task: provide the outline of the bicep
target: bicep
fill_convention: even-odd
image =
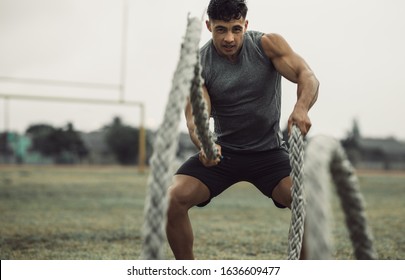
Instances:
[[[311,71],[309,67],[302,57],[295,53],[286,41],[280,35],[274,34],[269,34],[263,36],[262,42],[263,48],[266,54],[271,60],[274,66],[279,73],[284,77],[294,83],[298,83],[300,76],[307,71]]]

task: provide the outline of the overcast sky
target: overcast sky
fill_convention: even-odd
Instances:
[[[119,85],[122,80],[121,74],[125,73],[125,100],[144,102],[146,109],[146,126],[155,130],[161,123],[173,75],[179,56],[180,44],[186,28],[187,14],[200,17],[209,0],[128,0],[128,26],[127,51],[125,72],[121,70],[123,7],[124,0],[0,0],[0,93],[49,96],[118,99],[121,93],[116,89],[94,89],[56,85],[24,83],[4,78],[16,78],[76,82],[109,85]],[[393,136],[405,140],[404,118],[405,94],[405,1],[399,0],[286,0],[280,1],[248,0],[249,29],[281,34],[308,63],[321,81],[320,97],[310,114],[313,124],[310,135],[325,134],[340,138],[344,137],[351,128],[354,117],[358,120],[363,135],[373,137]],[[69,104],[10,100],[9,105],[9,124],[11,129],[22,132],[32,123],[47,123],[61,127],[71,120],[77,129],[84,131],[94,130],[110,122],[113,116],[121,116],[127,124],[139,125],[139,108],[133,107]],[[283,84],[282,115],[281,126],[285,126],[296,99],[296,86],[285,80]],[[0,98],[0,131],[5,127],[4,100]],[[201,45],[210,39],[210,34],[204,27],[201,39]],[[185,131],[184,121],[180,128]]]

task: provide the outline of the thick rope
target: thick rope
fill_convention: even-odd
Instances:
[[[291,176],[293,184],[292,187],[292,202],[291,209],[292,213],[291,220],[289,237],[288,256],[288,260],[295,260],[299,259],[302,246],[302,242],[304,230],[305,212],[305,202],[303,182],[304,176],[304,169],[303,165],[304,161],[304,140],[299,128],[293,125],[290,138],[289,139],[289,152],[291,167],[292,167]]]
[[[170,183],[171,177],[171,165],[175,158],[175,155],[178,144],[178,128],[180,121],[180,117],[183,110],[187,95],[189,94],[192,80],[194,75],[194,68],[197,62],[197,55],[201,32],[201,20],[194,18],[189,18],[185,37],[181,48],[180,57],[173,79],[172,86],[169,97],[164,116],[164,120],[157,132],[154,145],[154,151],[150,161],[151,173],[148,179],[148,185],[145,203],[144,218],[144,222],[142,234],[143,239],[141,259],[163,259],[166,238],[165,234],[167,203],[167,187]]]
[[[331,181],[328,163],[330,160],[331,154],[328,148],[332,144],[326,144],[331,140],[328,138],[323,140],[326,141],[319,143],[317,137],[310,140],[306,147],[305,168],[305,172],[304,181],[307,205],[306,210],[306,225],[305,230],[306,258],[310,259],[323,260],[332,259],[332,247],[333,249],[331,225],[332,219],[330,205],[330,185]]]
[[[317,136],[309,142],[306,151],[304,184],[306,187],[307,198],[306,217],[306,232],[305,236],[306,250],[306,255],[308,259],[330,259],[332,254],[330,223],[331,219],[327,189],[329,183],[333,178],[346,218],[346,224],[350,234],[355,256],[358,259],[377,259],[377,254],[373,247],[371,231],[367,224],[364,201],[359,188],[358,180],[353,168],[340,144],[337,140],[323,136]]]
[[[199,58],[199,54],[197,57],[197,62],[195,66],[195,73],[194,78],[192,84],[190,95],[190,101],[192,105],[192,109],[194,118],[194,122],[196,126],[196,133],[201,144],[205,154],[206,154],[207,158],[214,160],[217,156],[217,151],[214,137],[209,128],[209,117],[206,103],[203,97],[202,88],[203,80],[201,76],[201,66]]]
[[[337,188],[337,192],[340,198],[341,204],[345,214],[346,223],[350,236],[354,250],[354,254],[357,259],[370,260],[377,258],[377,254],[373,247],[373,239],[370,228],[368,227],[363,196],[361,194],[358,179],[351,164],[346,155],[342,147],[338,145],[335,150],[333,159],[331,163],[331,174]]]

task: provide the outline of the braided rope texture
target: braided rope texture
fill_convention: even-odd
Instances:
[[[303,182],[304,178],[304,140],[299,128],[293,125],[290,138],[289,139],[289,154],[291,166],[292,167],[291,176],[293,182],[292,191],[292,202],[291,209],[292,213],[289,236],[288,257],[289,260],[295,260],[299,259],[301,251],[304,230],[305,212],[305,202]]]
[[[208,159],[212,160],[216,159],[218,153],[216,148],[215,141],[214,137],[209,128],[209,117],[207,109],[206,103],[203,97],[202,88],[203,80],[201,76],[201,67],[199,55],[197,57],[197,62],[195,66],[195,70],[194,77],[191,88],[190,97],[190,101],[192,105],[192,110],[194,118],[194,122],[196,126],[196,133],[204,151]]]
[[[201,32],[201,21],[196,18],[188,18],[186,33],[180,52],[180,58],[172,80],[172,87],[166,107],[163,121],[157,132],[154,145],[154,151],[150,161],[151,172],[148,181],[147,193],[145,201],[144,218],[144,222],[142,230],[142,250],[140,258],[149,260],[156,259],[165,259],[164,246],[166,239],[165,234],[167,203],[167,187],[170,183],[171,177],[171,165],[175,158],[179,134],[178,130],[181,114],[184,109],[186,98],[190,90],[195,68],[197,61],[197,54]]]
[[[331,171],[337,190],[345,216],[346,223],[350,236],[354,250],[354,253],[357,259],[368,260],[377,259],[377,254],[373,247],[373,239],[370,228],[368,227],[366,214],[364,210],[365,208],[365,203],[360,191],[358,179],[350,162],[342,147],[339,145],[335,151],[333,160],[331,163]]]

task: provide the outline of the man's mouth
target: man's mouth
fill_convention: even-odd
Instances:
[[[223,47],[226,51],[230,51],[234,49],[235,45],[223,45]]]

